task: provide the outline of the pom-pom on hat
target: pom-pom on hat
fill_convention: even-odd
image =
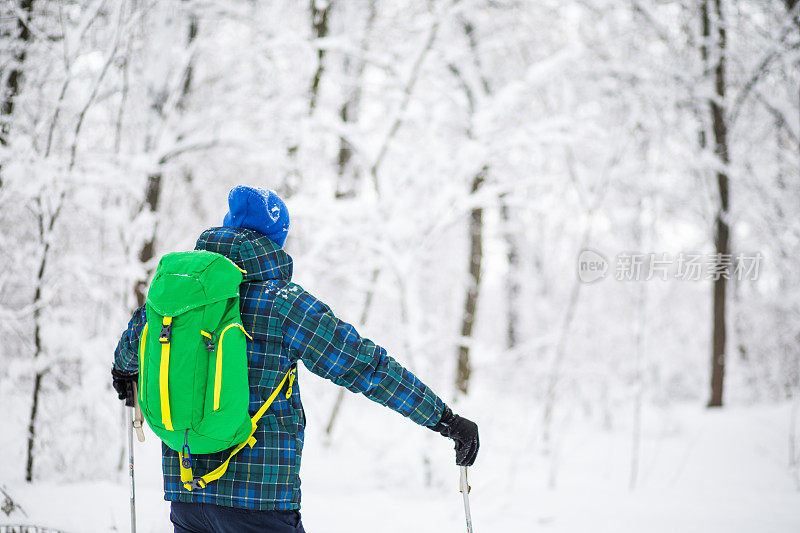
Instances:
[[[288,231],[290,221],[287,207],[281,198],[271,190],[244,186],[233,187],[228,196],[229,210],[223,221],[223,227],[233,227],[248,228],[262,233],[279,246],[283,247]]]

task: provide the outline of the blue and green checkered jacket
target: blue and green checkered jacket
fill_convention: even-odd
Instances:
[[[336,318],[328,307],[291,280],[293,259],[268,238],[252,230],[237,228],[212,228],[202,233],[195,248],[224,254],[247,272],[240,288],[240,306],[243,325],[253,338],[248,344],[250,415],[256,412],[292,365],[300,361],[312,372],[388,407],[424,426],[433,426],[440,420],[444,406],[442,400],[410,372],[389,356],[383,348],[359,336],[353,326]],[[299,384],[295,382],[291,397],[280,394],[259,423],[255,436],[258,443],[251,449],[247,446],[233,458],[225,475],[202,490],[186,491],[181,484],[177,453],[162,444],[165,499],[170,501],[201,502],[251,509],[299,509],[301,496],[299,473],[305,423]],[[146,320],[145,311],[143,307],[136,310],[115,351],[115,368],[138,373],[138,342]],[[193,470],[201,475],[214,469],[228,456],[229,451],[193,457]]]

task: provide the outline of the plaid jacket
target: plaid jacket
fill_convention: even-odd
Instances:
[[[266,237],[254,231],[236,228],[212,228],[202,233],[195,248],[224,254],[247,272],[240,288],[240,307],[243,325],[253,338],[248,344],[250,414],[254,414],[277,385],[285,372],[299,360],[312,372],[397,411],[420,425],[434,426],[440,418],[445,404],[431,390],[372,341],[362,338],[351,325],[336,318],[328,307],[296,284],[291,283],[292,258]],[[258,443],[251,449],[247,446],[233,458],[225,475],[202,490],[187,491],[181,486],[177,453],[162,444],[165,499],[170,501],[201,502],[250,509],[299,509],[301,496],[299,472],[305,424],[299,384],[295,381],[291,397],[280,394],[259,423],[255,436]],[[115,351],[115,368],[138,373],[138,347],[140,335],[146,321],[145,311],[143,307],[136,310]],[[215,469],[228,455],[229,451],[193,457],[194,471],[201,475]]]

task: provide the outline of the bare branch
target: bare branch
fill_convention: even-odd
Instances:
[[[213,140],[207,141],[200,141],[192,143],[188,143],[181,146],[176,147],[162,155],[158,160],[157,164],[160,166],[175,158],[187,153],[211,149],[226,144],[233,145],[236,143],[224,143],[217,139]]]
[[[103,66],[90,95],[79,114],[74,133],[70,155],[69,170],[73,168],[76,161],[77,147],[81,130],[86,114],[94,102],[100,87],[106,74],[118,51],[122,33],[121,29],[125,11],[124,8],[125,4],[123,1],[119,6],[117,26],[115,30],[114,44]]]
[[[748,79],[733,101],[728,120],[731,125],[735,123],[743,105],[755,86],[762,80],[764,76],[769,70],[771,63],[786,53],[800,48],[800,43],[796,43],[788,48],[779,49],[789,34],[794,28],[794,20],[800,12],[800,2],[797,2],[788,12],[779,36],[772,47],[765,55]]]
[[[374,188],[377,194],[380,195],[380,187],[378,177],[379,170],[388,150],[390,144],[403,122],[405,113],[418,78],[420,69],[424,60],[432,48],[441,22],[441,17],[437,17],[431,26],[424,44],[414,62],[403,92],[403,97],[394,118],[392,125],[382,143],[377,156],[370,169],[370,173],[372,177]]]
[[[772,105],[760,91],[756,91],[755,99],[773,116],[778,126],[783,128],[795,143],[800,143],[800,135],[792,129],[791,125],[783,112]]]

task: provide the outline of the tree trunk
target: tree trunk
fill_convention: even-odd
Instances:
[[[36,433],[36,421],[38,409],[41,387],[41,383],[44,373],[37,371],[34,379],[33,400],[29,419],[27,447],[26,470],[25,478],[27,482],[32,482],[33,478],[34,454],[34,445]]]
[[[708,407],[719,407],[723,405],[723,397],[726,354],[726,315],[727,279],[730,274],[730,229],[729,225],[730,201],[730,187],[727,172],[730,161],[728,145],[725,102],[726,88],[726,31],[722,0],[713,0],[715,31],[713,37],[710,10],[710,0],[704,0],[702,4],[702,18],[704,46],[713,43],[713,57],[706,48],[703,52],[706,61],[711,55],[715,60],[713,75],[715,94],[709,105],[710,115],[714,139],[714,151],[717,158],[717,168],[715,172],[718,192],[718,203],[715,219],[715,242],[716,262],[714,266],[716,274],[713,284],[713,323],[710,392]]]
[[[519,257],[519,249],[516,230],[511,209],[503,198],[501,200],[501,216],[505,227],[504,233],[507,249],[508,272],[506,278],[506,345],[507,349],[512,349],[518,344],[519,299],[521,291]]]
[[[33,6],[33,0],[19,0],[19,11],[25,14],[25,21],[17,17],[17,26],[16,51],[14,55],[13,67],[9,73],[5,83],[5,88],[0,107],[0,146],[7,146],[11,125],[11,120],[14,110],[16,98],[20,91],[21,80],[23,75],[23,67],[26,57],[28,44],[31,40],[31,34],[29,30]],[[0,164],[0,188],[3,184],[2,175],[2,167]]]
[[[644,391],[644,375],[646,350],[645,341],[647,330],[647,287],[648,283],[639,283],[636,307],[636,316],[634,327],[634,392],[633,419],[632,423],[631,462],[629,474],[629,489],[633,490],[637,485],[641,461],[642,443],[641,444]],[[635,230],[637,249],[642,250],[652,249],[652,230],[654,226],[654,220],[649,216],[646,198],[641,198],[639,202],[638,226]],[[646,148],[642,153],[642,161],[648,161]]]
[[[354,197],[359,179],[360,173],[357,168],[351,168],[350,162],[352,157],[352,147],[348,140],[340,136],[339,141],[339,148],[337,158],[337,179],[335,195],[336,199],[349,198]],[[355,121],[356,109],[358,105],[357,97],[353,96],[344,103],[340,109],[340,117],[342,122],[346,124]]]
[[[154,225],[153,230],[149,237],[144,242],[138,256],[140,263],[145,266],[146,272],[144,279],[141,279],[136,282],[134,290],[137,304],[137,308],[145,304],[146,298],[146,294],[148,283],[149,273],[151,269],[148,264],[154,256],[156,232],[156,226]],[[148,175],[145,197],[145,207],[149,212],[153,214],[157,213],[161,191],[162,177],[161,171]]]
[[[181,92],[181,96],[177,104],[178,110],[182,112],[185,111],[187,104],[187,97],[191,91],[193,78],[193,63],[190,61],[185,70],[183,83]],[[191,13],[190,17],[187,38],[187,47],[191,46],[198,34],[199,25],[197,16]]]
[[[792,391],[792,395],[796,394],[800,381],[800,360],[798,360],[796,353],[792,356],[794,359],[793,364],[795,383]],[[797,5],[800,0],[786,0],[787,10],[791,12]],[[797,87],[797,112],[798,124],[800,124],[800,86]],[[796,14],[794,18],[794,23],[800,36],[800,14]],[[800,489],[800,470],[795,469],[797,482]],[[800,70],[800,58],[795,62],[796,68],[796,72]],[[797,152],[799,158],[800,156],[800,140],[798,140],[797,147]],[[800,339],[800,332],[795,331],[794,336],[795,339]],[[796,346],[792,346],[792,353],[796,350]],[[797,405],[798,399],[793,405]]]
[[[33,342],[34,348],[33,359],[38,360],[43,350],[41,335],[41,302],[44,279],[50,248],[49,236],[61,211],[64,199],[62,195],[56,208],[46,224],[43,201],[39,200],[38,205],[39,212],[37,216],[39,233],[39,241],[42,247],[42,253],[37,272],[35,290],[33,301],[33,315],[34,327]],[[34,446],[36,435],[36,423],[43,377],[48,372],[49,368],[35,370],[34,383],[28,429],[26,468],[26,481],[32,482],[33,478],[34,454]]]
[[[148,264],[154,257],[157,225],[154,224],[152,232],[142,245],[139,254],[139,260],[146,270],[144,278],[137,281],[135,285],[134,290],[137,306],[141,306],[145,304],[149,277],[152,269]],[[158,211],[163,179],[162,165],[160,163],[158,169],[152,173],[148,175],[143,208],[148,210],[154,216]],[[187,104],[187,98],[191,91],[193,76],[193,65],[190,61],[185,70],[180,97],[176,104],[176,108],[179,113],[185,111]],[[198,18],[194,15],[190,15],[187,42],[187,47],[192,45],[198,33]]]
[[[9,117],[14,113],[15,99],[19,93],[24,64],[27,52],[27,46],[31,39],[31,35],[28,28],[31,20],[33,0],[19,0],[19,11],[25,14],[25,21],[17,17],[17,26],[18,32],[13,66],[6,80],[2,104],[0,111],[2,118],[0,125],[0,145],[7,146],[10,127]]]
[[[344,62],[344,69],[345,76],[350,76],[352,80],[346,88],[345,100],[340,109],[339,114],[343,124],[351,124],[357,122],[358,118],[361,100],[361,85],[365,62],[362,58],[352,58],[346,56]],[[356,195],[361,174],[360,169],[351,164],[353,153],[353,147],[345,137],[339,136],[339,149],[337,159],[337,178],[335,198],[350,198]],[[365,56],[369,48],[369,38],[376,15],[376,0],[371,0],[369,4],[369,10],[360,49]]]
[[[476,207],[471,210],[470,223],[470,251],[468,260],[470,279],[465,298],[461,332],[461,343],[458,349],[456,385],[457,390],[466,395],[468,391],[471,372],[470,353],[470,343],[473,332],[480,288],[483,255],[482,244],[483,222],[483,208]],[[480,189],[485,180],[488,169],[485,165],[473,178],[471,192],[474,196]]]
[[[456,383],[457,390],[466,395],[468,391],[471,373],[470,348],[480,291],[483,253],[482,245],[483,223],[483,208],[476,207],[471,210],[470,223],[470,250],[468,259],[470,279],[465,298],[461,332],[461,343],[458,348]],[[478,77],[482,94],[487,97],[491,95],[491,88],[483,72],[478,51],[478,44],[474,26],[467,18],[460,17],[459,22],[468,42],[474,69]],[[467,135],[470,139],[474,138],[472,124],[478,103],[473,90],[456,65],[451,64],[450,69],[459,81],[467,99],[469,119]],[[471,187],[471,192],[473,196],[479,191],[485,180],[489,167],[485,163],[481,170],[474,176]],[[503,210],[503,215],[508,216],[507,210]]]
[[[313,39],[321,39],[327,37],[329,28],[328,21],[329,13],[333,2],[329,0],[318,3],[317,0],[311,0],[310,7],[312,34]],[[317,65],[312,82],[310,90],[309,115],[313,114],[316,107],[321,79],[325,69],[325,50],[322,46],[317,49]]]

